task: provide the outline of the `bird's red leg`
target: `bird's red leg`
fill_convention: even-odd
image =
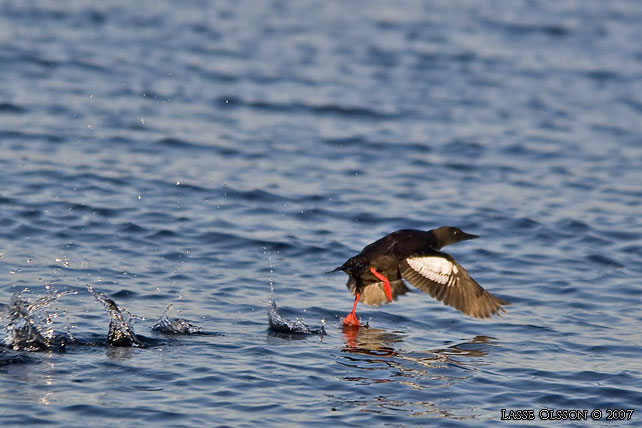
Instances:
[[[373,275],[384,283],[384,292],[389,302],[393,301],[392,300],[392,295],[390,283],[388,279],[388,278],[376,271],[375,267],[370,267],[370,271]]]
[[[354,304],[352,310],[352,312],[345,317],[343,321],[343,325],[345,326],[349,326],[360,327],[360,324],[357,318],[355,313],[357,304],[360,299],[360,294],[356,293]]]

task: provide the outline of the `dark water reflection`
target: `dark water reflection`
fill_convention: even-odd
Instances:
[[[474,366],[483,365],[484,359],[488,354],[489,346],[483,347],[487,350],[480,349],[473,345],[497,345],[496,339],[485,336],[477,336],[468,341],[446,347],[426,351],[404,352],[403,347],[404,334],[368,327],[357,329],[348,327],[343,329],[344,337],[346,344],[342,351],[349,354],[343,357],[348,361],[355,363],[354,367],[370,370],[368,366],[359,363],[370,363],[379,364],[383,363],[390,368],[394,367],[400,371],[412,373],[413,369],[406,367],[412,365],[421,366],[427,368],[444,368],[449,365],[465,370],[471,369],[468,365]],[[422,370],[421,374],[428,374]]]
[[[465,413],[457,412],[458,405],[453,406],[445,397],[456,396],[458,387],[475,376],[475,372],[482,369],[492,357],[492,349],[500,345],[495,338],[484,336],[476,336],[468,340],[441,348],[422,351],[404,351],[404,333],[369,327],[359,329],[351,328],[343,328],[345,345],[338,363],[350,369],[350,375],[343,377],[343,381],[365,387],[376,385],[381,394],[355,400],[347,400],[346,404],[353,406],[361,411],[385,415],[392,411],[411,417],[409,423],[421,423],[422,418],[472,419],[485,414]],[[417,394],[422,395],[420,391],[429,392],[431,398],[438,390],[439,401],[417,401]],[[381,384],[391,384],[383,390]]]

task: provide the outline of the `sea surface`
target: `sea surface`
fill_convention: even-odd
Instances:
[[[4,1],[0,2],[0,426],[99,427],[319,427],[642,426],[642,2],[634,1],[293,1]],[[482,237],[446,248],[486,289],[513,304],[493,321],[472,319],[416,290],[381,308],[358,305],[357,314],[368,327],[343,331],[341,320],[353,307],[344,272],[326,273],[386,233],[403,228],[431,229],[446,224]],[[532,421],[502,420],[502,411],[533,410]],[[583,416],[588,420],[550,420]],[[270,328],[268,318],[284,328]]]

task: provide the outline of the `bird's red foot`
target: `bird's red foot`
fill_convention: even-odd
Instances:
[[[343,326],[346,327],[359,327],[361,326],[354,312],[352,312],[345,317],[343,321]]]
[[[384,283],[384,292],[388,301],[388,302],[392,302],[393,296],[392,297],[391,287],[390,283],[387,277],[376,271],[375,267],[370,267],[370,271],[373,275]]]

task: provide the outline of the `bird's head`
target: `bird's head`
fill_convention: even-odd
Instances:
[[[479,236],[463,232],[462,230],[456,227],[442,226],[442,227],[432,230],[432,232],[440,243],[440,247],[443,247],[447,245],[466,240],[474,239],[479,238]]]

